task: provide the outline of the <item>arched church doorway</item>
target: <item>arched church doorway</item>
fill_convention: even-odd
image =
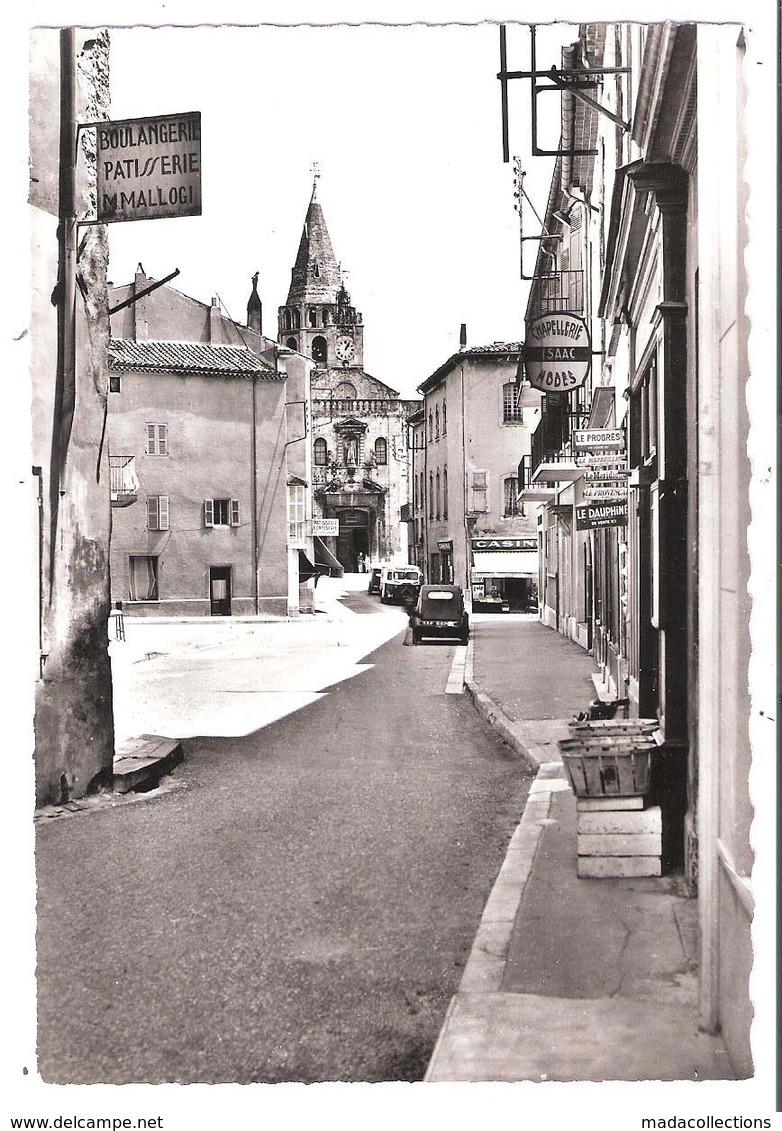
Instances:
[[[336,548],[336,555],[346,572],[359,572],[359,554],[363,554],[366,560],[370,560],[372,549],[370,518],[370,510],[361,508],[344,508],[334,510],[333,516],[339,519],[340,525]]]

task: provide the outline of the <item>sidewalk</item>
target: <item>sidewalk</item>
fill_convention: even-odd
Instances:
[[[459,989],[452,1000],[425,1078],[428,1082],[712,1080],[734,1079],[721,1039],[698,1031],[697,983],[698,937],[696,900],[684,897],[676,875],[655,879],[579,879],[576,875],[576,807],[555,743],[567,734],[567,721],[594,698],[593,661],[582,649],[531,617],[474,617],[466,671],[467,690],[479,711],[538,772],[523,814],[488,902]]]

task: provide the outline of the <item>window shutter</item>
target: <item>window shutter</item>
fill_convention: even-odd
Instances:
[[[147,526],[149,530],[159,530],[159,520],[158,497],[147,496]]]
[[[158,455],[167,455],[167,425],[158,425]]]
[[[484,470],[476,470],[471,472],[472,492],[472,512],[487,512],[487,502],[488,472]]]
[[[230,525],[235,527],[240,525],[239,512],[239,500],[235,499],[230,499]]]
[[[158,506],[159,530],[169,530],[169,496],[160,496],[158,502]]]
[[[204,502],[204,523],[206,527],[214,527],[214,503],[213,499],[206,499]]]
[[[147,434],[146,447],[146,454],[156,454],[156,426],[153,424],[147,424],[146,429]]]

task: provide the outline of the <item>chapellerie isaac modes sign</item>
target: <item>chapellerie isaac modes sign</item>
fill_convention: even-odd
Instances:
[[[580,316],[564,312],[558,314],[541,316],[529,324],[525,340],[523,356],[527,379],[533,387],[548,392],[565,392],[580,387],[585,381],[591,367],[591,339],[585,322]]]
[[[97,124],[97,219],[102,223],[201,215],[201,116],[199,112],[183,113]]]

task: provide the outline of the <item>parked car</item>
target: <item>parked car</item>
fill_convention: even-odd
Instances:
[[[417,602],[410,618],[413,644],[421,644],[424,638],[433,638],[456,639],[462,644],[467,644],[469,636],[469,616],[465,608],[463,591],[458,585],[423,585],[420,590]]]
[[[392,565],[383,567],[380,582],[380,598],[382,603],[398,602],[402,603],[413,602],[417,596],[422,582],[422,572],[417,566],[404,566]]]
[[[367,590],[369,594],[380,594],[380,584],[382,569],[382,567],[369,567],[369,578]]]

